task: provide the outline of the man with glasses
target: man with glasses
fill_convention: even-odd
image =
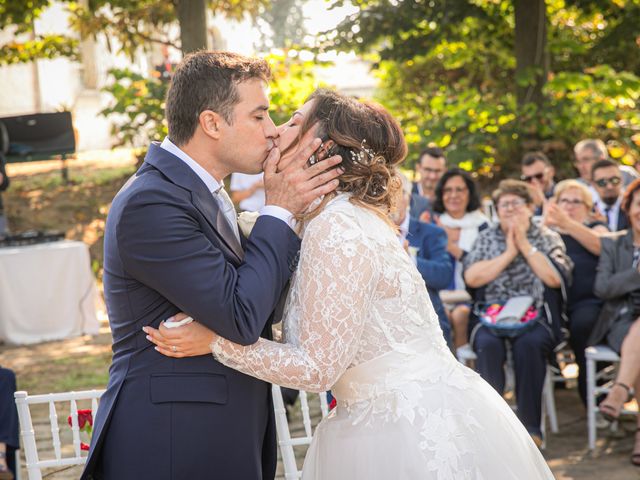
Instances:
[[[579,174],[579,180],[591,187],[592,169],[597,161],[609,159],[607,148],[603,141],[598,139],[584,139],[576,144],[574,148],[575,160],[574,164]],[[640,175],[634,168],[627,166],[620,166],[620,173],[625,187],[635,179],[640,177]]]
[[[411,212],[412,217],[419,217],[422,221],[431,222],[433,217],[432,206],[435,196],[436,187],[440,179],[446,170],[446,160],[443,149],[437,147],[429,147],[421,152],[416,168],[419,175],[419,181],[414,182],[412,191]]]
[[[542,207],[545,201],[553,196],[555,185],[554,179],[555,169],[551,164],[547,156],[543,152],[536,151],[526,153],[523,158],[521,164],[521,180],[527,183],[532,187],[534,203],[536,206],[536,215],[542,215]]]
[[[596,206],[599,211],[604,217],[611,231],[616,231],[623,230],[629,227],[629,223],[625,213],[621,210],[621,206],[623,194],[623,179],[619,164],[610,160],[598,160],[593,166],[591,170],[592,180],[592,184],[598,194],[598,198],[596,202]]]

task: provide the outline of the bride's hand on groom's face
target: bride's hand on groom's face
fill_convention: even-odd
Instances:
[[[283,208],[294,214],[303,213],[315,199],[332,191],[338,186],[337,177],[342,174],[343,170],[334,167],[342,161],[341,157],[336,155],[320,161],[311,166],[307,166],[307,161],[320,145],[322,140],[306,135],[301,141],[300,146],[290,160],[281,160],[278,149],[273,149],[265,162],[264,173],[264,178],[266,205],[275,205]]]
[[[195,321],[186,325],[176,328],[166,328],[163,321],[158,329],[148,326],[142,329],[147,335],[147,339],[156,345],[155,349],[162,354],[170,357],[179,358],[211,354],[210,344],[215,340],[216,334],[198,322]]]

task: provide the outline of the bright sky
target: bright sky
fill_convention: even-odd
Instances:
[[[356,12],[357,8],[352,5],[350,5],[330,10],[328,8],[329,3],[325,0],[307,0],[303,6],[303,10],[305,17],[305,25],[309,34],[313,35],[323,31],[329,30],[336,26],[343,19],[348,15]]]

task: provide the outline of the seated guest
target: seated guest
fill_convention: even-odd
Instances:
[[[475,296],[477,301],[494,302],[504,302],[513,297],[526,295],[531,297],[538,312],[538,318],[530,329],[516,337],[507,339],[498,335],[479,322],[473,329],[470,342],[477,355],[476,366],[482,377],[502,395],[505,384],[504,364],[506,360],[506,341],[511,344],[515,374],[517,414],[537,445],[542,443],[541,419],[542,395],[548,360],[560,339],[560,312],[546,301],[548,289],[558,290],[571,275],[572,263],[565,251],[565,247],[559,235],[548,228],[531,222],[534,206],[531,190],[526,183],[515,180],[503,180],[492,196],[497,208],[499,223],[480,232],[472,249],[463,259],[465,282],[468,288],[479,289]],[[552,313],[548,319],[547,311]]]
[[[626,229],[629,225],[627,217],[625,213],[621,208],[623,194],[622,181],[622,175],[619,166],[614,162],[610,160],[602,160],[595,163],[592,168],[592,183],[597,192],[599,197],[596,203],[597,209],[606,221],[611,231],[617,231]]]
[[[15,453],[19,446],[19,431],[17,410],[14,399],[14,394],[16,390],[16,381],[15,374],[9,369],[0,368],[0,480],[13,480],[17,474],[15,462]]]
[[[530,185],[532,188],[536,208],[535,215],[541,215],[544,203],[553,196],[555,185],[554,180],[555,170],[548,158],[543,152],[527,152],[523,158],[521,164],[521,179]]]
[[[402,175],[403,187],[403,195],[397,206],[397,210],[392,216],[394,222],[399,228],[399,239],[409,253],[415,252],[414,260],[419,271],[425,282],[433,306],[439,318],[439,322],[447,343],[451,345],[451,335],[449,323],[439,294],[440,290],[448,286],[452,280],[453,274],[453,266],[450,261],[447,252],[447,237],[445,232],[435,225],[419,221],[409,216],[409,206],[411,195],[411,183]]]
[[[462,265],[461,260],[471,248],[480,231],[486,229],[489,225],[487,217],[480,210],[481,204],[475,183],[468,173],[458,168],[454,168],[447,171],[440,180],[436,188],[433,210],[436,214],[436,223],[447,232],[447,248],[454,271],[453,281],[447,288],[451,290],[466,290],[462,274]],[[449,318],[454,332],[454,344],[456,348],[468,343],[468,327],[470,308],[469,304],[457,304],[449,313]]]
[[[630,183],[623,200],[623,208],[630,218],[631,228],[614,236],[602,238],[602,248],[596,276],[594,290],[596,295],[605,301],[596,325],[589,340],[590,345],[605,343],[620,354],[621,360],[616,381],[605,399],[600,405],[600,412],[610,420],[616,420],[625,402],[629,400],[631,389],[635,389],[635,397],[640,405],[640,179]],[[635,442],[631,462],[640,467],[640,416],[638,416]]]
[[[444,152],[440,147],[429,147],[422,151],[416,166],[416,170],[419,175],[419,181],[414,182],[412,190],[411,216],[426,222],[432,222],[432,205],[435,198],[435,189],[440,179],[446,170],[446,160]]]
[[[601,160],[609,160],[610,158],[606,146],[602,140],[596,139],[584,139],[576,144],[574,148],[575,160],[575,166],[579,173],[579,180],[589,186],[591,184],[592,168],[595,163]],[[624,187],[628,186],[631,182],[640,177],[640,173],[630,166],[620,165],[620,171]],[[597,192],[594,191],[594,200],[597,200]]]
[[[588,345],[587,341],[597,320],[603,303],[593,292],[596,272],[601,247],[600,236],[610,231],[604,223],[590,220],[590,213],[593,207],[592,194],[585,185],[575,180],[565,180],[557,184],[553,200],[547,204],[544,216],[545,224],[559,232],[566,246],[567,254],[574,263],[573,282],[567,293],[567,311],[569,319],[570,344],[575,354],[576,362],[579,368],[578,383],[579,395],[586,406],[586,371],[584,350]]]
[[[9,184],[9,178],[6,173],[5,164],[5,159],[2,153],[0,151],[0,192],[4,191],[8,188]],[[8,232],[8,228],[3,208],[2,197],[1,193],[0,194],[0,237]]]

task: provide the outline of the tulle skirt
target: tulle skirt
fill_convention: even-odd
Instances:
[[[476,373],[461,365],[450,355],[416,353],[415,355],[400,354],[393,352],[348,370],[333,389],[339,403],[332,413],[319,424],[305,460],[302,478],[306,480],[393,480],[416,479],[451,480],[532,480],[554,478],[545,461],[524,427],[502,397]]]

